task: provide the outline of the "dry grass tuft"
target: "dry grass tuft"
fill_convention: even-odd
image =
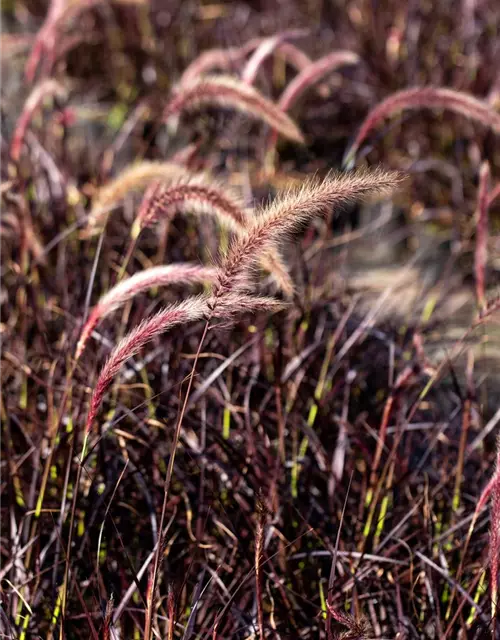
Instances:
[[[162,116],[165,121],[184,112],[198,109],[205,106],[214,106],[233,109],[248,116],[265,122],[273,129],[285,137],[299,143],[303,143],[303,136],[295,123],[273,103],[247,84],[228,76],[205,76],[187,85],[182,84],[178,89],[177,93],[166,107]]]

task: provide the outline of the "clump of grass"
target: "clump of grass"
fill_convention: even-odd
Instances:
[[[232,77],[222,75],[201,77],[189,84],[180,85],[175,95],[165,108],[162,118],[164,122],[173,117],[178,116],[183,112],[195,110],[205,106],[214,106],[233,109],[255,119],[263,121],[284,137],[299,143],[303,143],[303,136],[295,123],[276,105],[265,97],[252,87]]]
[[[120,282],[103,296],[99,300],[92,310],[82,330],[76,349],[75,358],[79,359],[92,333],[100,322],[139,294],[156,287],[161,287],[173,284],[182,284],[187,285],[213,281],[216,273],[215,268],[186,263],[177,263],[179,264],[162,265],[150,268],[135,274],[129,278]]]
[[[499,464],[481,496],[482,470],[492,456],[484,442],[498,425],[498,410],[479,432],[475,431],[479,411],[485,419],[495,401],[494,367],[488,368],[488,390],[476,405],[472,366],[467,368],[467,397],[461,393],[463,369],[457,358],[478,339],[488,354],[496,335],[483,326],[499,310],[500,299],[487,301],[486,255],[494,246],[486,210],[500,192],[492,136],[472,142],[469,151],[444,156],[447,147],[433,148],[432,172],[452,177],[453,228],[438,234],[453,243],[453,254],[435,288],[413,271],[423,296],[432,287],[423,316],[395,309],[389,324],[385,292],[361,319],[362,297],[353,294],[349,275],[358,255],[350,243],[382,227],[369,225],[332,239],[330,225],[305,230],[305,254],[293,261],[305,294],[289,314],[266,318],[280,303],[253,295],[257,269],[264,266],[276,280],[276,265],[264,265],[275,254],[294,288],[279,249],[287,236],[330,213],[330,206],[311,195],[321,181],[314,179],[309,196],[318,212],[296,224],[273,218],[270,232],[258,227],[272,208],[248,209],[225,187],[188,169],[225,166],[250,198],[316,170],[324,175],[335,161],[326,128],[336,139],[358,128],[357,113],[373,90],[389,93],[415,79],[489,93],[493,111],[496,84],[488,33],[492,1],[474,7],[477,36],[463,43],[451,29],[464,17],[437,4],[429,16],[411,13],[394,22],[375,19],[368,32],[349,10],[350,34],[342,32],[343,11],[339,11],[335,40],[342,46],[375,52],[342,100],[346,107],[335,121],[335,104],[314,106],[307,123],[312,147],[288,154],[271,186],[265,183],[258,163],[246,153],[256,147],[253,126],[236,143],[226,132],[224,149],[208,149],[204,135],[168,159],[186,171],[179,177],[148,177],[133,191],[144,198],[131,233],[133,242],[143,227],[180,213],[208,216],[229,230],[230,246],[214,267],[185,265],[198,271],[207,270],[213,290],[163,310],[125,336],[130,351],[144,348],[164,330],[178,327],[163,349],[152,350],[139,388],[148,401],[124,412],[94,447],[87,447],[106,398],[128,354],[121,341],[96,379],[107,386],[85,437],[75,483],[72,471],[86,417],[79,410],[86,381],[78,385],[67,347],[86,282],[105,292],[106,273],[119,259],[125,272],[119,238],[97,244],[94,264],[76,232],[85,218],[74,185],[87,195],[114,157],[157,157],[163,140],[153,140],[156,128],[152,110],[134,109],[110,146],[111,126],[99,117],[114,104],[121,110],[139,95],[154,105],[184,55],[205,45],[211,20],[241,29],[241,12],[218,2],[169,12],[168,38],[154,38],[165,26],[165,7],[132,7],[125,1],[52,0],[49,14],[66,7],[52,33],[42,27],[35,41],[39,54],[32,72],[70,74],[73,90],[92,97],[91,127],[107,133],[90,142],[79,126],[70,131],[52,116],[39,137],[31,119],[18,157],[32,160],[5,174],[1,195],[12,209],[3,222],[14,231],[1,239],[6,251],[2,297],[4,401],[2,405],[6,506],[1,516],[11,528],[2,545],[2,580],[7,596],[1,623],[12,637],[173,637],[227,638],[245,636],[360,638],[434,634],[441,637],[498,635],[498,501]],[[216,67],[248,84],[284,85],[282,99],[296,93],[303,82],[325,96],[330,85],[320,68],[329,56],[314,62],[283,33],[219,52],[220,67],[212,54],[180,85],[188,87]],[[471,224],[467,197],[474,192],[476,147],[488,164],[481,167],[474,226],[477,317],[436,368],[427,367],[426,351],[456,324],[445,312],[464,265],[469,279],[470,260],[454,261],[471,248],[460,236]],[[119,283],[91,309],[90,324],[149,286],[170,283],[173,265],[157,266]],[[387,212],[392,231],[379,240],[392,250],[402,237],[410,253],[420,241],[421,224],[408,225],[408,201],[401,199],[401,216]],[[424,208],[446,205],[447,191],[432,176],[421,183],[415,213]],[[213,317],[229,323],[244,309],[263,312],[259,318],[232,331],[208,333]],[[344,495],[347,536],[330,549],[331,527],[336,525]],[[28,3],[10,15],[22,30],[40,3]],[[472,54],[456,67],[455,45],[447,58],[442,46],[443,26],[446,38]],[[326,11],[316,32],[324,45],[331,41]],[[149,266],[153,248],[146,243],[133,265]],[[95,232],[127,192],[104,205]],[[426,144],[415,146],[414,167],[427,164]],[[199,250],[189,233],[171,251]],[[95,65],[95,44],[105,44],[106,66]],[[474,295],[466,285],[458,291],[474,315]],[[410,367],[412,331],[421,341],[414,367]],[[414,140],[426,135],[425,122],[411,121]],[[287,2],[291,25],[304,7]],[[113,414],[120,409],[117,385],[109,402]],[[260,512],[259,486],[273,515]],[[82,30],[74,18],[92,6]],[[87,352],[86,371],[92,376],[96,358]],[[453,366],[454,388],[440,382]],[[269,20],[263,9],[259,32],[267,33]],[[192,8],[201,16],[184,29]],[[258,12],[253,12],[245,30],[254,28]],[[433,37],[414,40],[415,28]],[[2,109],[17,113],[6,97]],[[206,324],[196,352],[197,330]],[[111,70],[113,86],[102,91]],[[285,63],[268,66],[268,56]],[[369,272],[380,283],[379,268]],[[436,270],[418,259],[419,268]],[[257,76],[272,69],[272,79]],[[465,158],[466,172],[455,165]]]
[[[100,374],[93,393],[87,420],[87,433],[93,423],[106,391],[123,364],[156,336],[179,324],[185,324],[202,318],[222,317],[227,319],[243,310],[278,308],[280,303],[272,299],[253,296],[247,293],[251,287],[251,271],[263,254],[274,248],[289,235],[318,216],[325,215],[331,208],[375,192],[388,193],[401,181],[399,174],[378,170],[371,172],[360,172],[327,177],[323,181],[315,180],[308,181],[301,189],[285,193],[257,216],[243,233],[233,241],[217,272],[212,294],[191,298],[166,308],[141,324],[127,335],[114,350]],[[125,291],[128,296],[133,295],[125,283],[118,291],[118,297],[122,300],[120,292]],[[112,309],[114,293],[107,301]]]
[[[344,166],[350,166],[359,148],[370,132],[384,119],[405,110],[425,109],[441,109],[448,110],[461,115],[490,129],[496,134],[500,136],[500,115],[487,103],[467,93],[440,87],[423,87],[403,90],[389,96],[373,108],[366,117],[352,145],[345,156]]]

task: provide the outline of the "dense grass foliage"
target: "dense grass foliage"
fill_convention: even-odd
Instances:
[[[500,239],[500,88],[497,68],[500,15],[496,2],[303,1],[210,3],[133,0],[24,0],[4,6],[1,174],[2,288],[2,423],[0,577],[0,635],[11,638],[269,639],[500,638],[498,595],[500,547],[500,447],[496,446],[500,409],[499,261]]]

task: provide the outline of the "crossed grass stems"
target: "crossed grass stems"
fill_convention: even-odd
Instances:
[[[65,611],[76,503],[83,465],[89,449],[89,439],[106,393],[125,362],[157,336],[175,326],[201,320],[205,323],[174,432],[171,454],[165,479],[159,538],[148,589],[145,638],[151,637],[157,577],[162,547],[162,536],[176,450],[198,360],[206,335],[216,317],[228,322],[241,312],[275,312],[287,305],[274,298],[260,296],[254,292],[254,275],[259,266],[267,271],[287,301],[294,297],[293,281],[278,250],[282,241],[319,217],[329,214],[332,208],[375,192],[387,196],[401,181],[399,174],[380,171],[361,172],[310,180],[299,189],[282,195],[271,205],[257,212],[245,210],[235,193],[206,174],[193,172],[188,166],[191,153],[178,156],[177,162],[141,163],[126,170],[97,193],[89,219],[88,235],[102,233],[109,211],[130,191],[146,191],[131,230],[129,244],[116,285],[97,302],[84,326],[76,349],[74,367],[78,363],[93,332],[103,319],[147,289],[177,283],[186,285],[206,283],[210,291],[169,306],[142,322],[122,339],[112,352],[100,373],[91,397],[71,510],[61,614]],[[266,123],[271,130],[265,145],[266,158],[272,155],[278,134],[300,145],[304,137],[288,114],[304,92],[314,86],[322,96],[329,92],[328,82],[322,82],[333,70],[360,62],[352,52],[334,52],[314,62],[287,40],[302,36],[300,30],[278,34],[272,38],[254,40],[240,48],[206,52],[185,71],[161,118],[163,122],[178,120],[183,113],[207,106],[229,108]],[[211,217],[235,235],[228,250],[220,255],[218,263],[211,267],[184,263],[154,267],[123,279],[141,231],[163,218],[168,223],[177,212]],[[368,114],[344,159],[344,168],[352,169],[361,146],[370,132],[385,119],[408,109],[445,109],[459,114],[489,129],[496,135],[500,134],[500,117],[488,103],[465,93],[437,87],[423,87],[401,91],[388,97]],[[489,204],[500,192],[498,184],[490,189],[488,163],[482,163],[477,213],[478,227],[475,261],[476,293],[481,322],[498,304],[487,306],[484,277],[488,236],[487,213]],[[264,60],[275,51],[299,71],[276,105],[251,86]],[[500,464],[497,460],[497,467],[478,503],[467,539],[468,543],[477,516],[492,495],[492,527],[490,541],[490,560],[492,583],[492,616],[494,620],[498,575],[498,548],[500,544]],[[68,95],[60,84],[50,79],[43,80],[35,86],[17,123],[11,147],[12,159],[18,160],[22,152],[25,134],[33,115],[48,95],[63,103]],[[41,44],[37,41],[26,69],[28,79],[32,79],[39,61]],[[217,69],[225,72],[235,64],[244,64],[240,79],[212,73]],[[63,24],[55,9],[48,18],[46,30]],[[383,416],[388,419],[393,398],[392,393]],[[381,451],[383,421],[377,459]]]

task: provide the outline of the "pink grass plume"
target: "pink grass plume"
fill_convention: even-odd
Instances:
[[[306,182],[301,188],[283,193],[271,204],[257,215],[245,233],[233,241],[220,267],[215,289],[215,297],[229,291],[245,290],[249,285],[249,275],[262,253],[274,248],[281,242],[316,217],[324,216],[335,207],[357,199],[365,197],[372,193],[388,193],[401,182],[401,176],[396,173],[389,173],[379,170],[369,172],[362,171],[328,176],[323,180],[314,179]]]
[[[191,111],[207,106],[233,109],[255,119],[263,121],[283,136],[296,142],[303,143],[303,137],[297,126],[278,106],[266,98],[252,87],[232,77],[231,76],[205,76],[187,85],[181,85],[165,109],[161,118],[165,121],[186,111]]]
[[[122,281],[107,292],[98,302],[91,311],[89,316],[82,330],[77,346],[75,358],[79,359],[93,331],[102,320],[139,294],[158,286],[167,286],[173,284],[182,284],[186,285],[213,281],[216,273],[213,268],[187,263],[177,263],[179,264],[162,265],[150,268],[140,272]]]
[[[247,213],[236,196],[229,191],[215,184],[209,186],[201,184],[194,180],[183,180],[172,186],[165,185],[158,181],[153,182],[146,191],[137,216],[133,224],[131,232],[132,242],[138,237],[142,229],[149,226],[161,217],[170,220],[177,211],[199,215],[208,215],[214,217],[223,228],[227,228],[238,235],[243,233],[252,220],[251,214]],[[294,286],[287,267],[277,250],[272,250],[263,255],[260,260],[262,265],[271,275],[278,288],[290,299],[294,293]]]
[[[500,115],[488,103],[469,94],[462,92],[440,87],[417,87],[403,90],[390,95],[371,110],[363,122],[354,142],[346,154],[344,164],[345,168],[352,166],[356,153],[370,132],[384,119],[405,110],[426,109],[444,109],[459,114],[492,130],[496,135],[500,135]]]
[[[288,111],[294,106],[305,91],[315,85],[329,74],[343,66],[349,66],[359,63],[360,59],[358,55],[350,51],[335,51],[313,62],[307,67],[302,70],[288,85],[277,103],[283,111]]]
[[[303,37],[308,34],[308,29],[295,29],[282,32],[263,40],[255,50],[247,62],[242,73],[242,81],[250,85],[254,83],[260,68],[267,58],[286,40]]]
[[[359,56],[353,52],[347,51],[335,51],[307,65],[288,85],[281,96],[278,102],[278,106],[285,112],[289,111],[306,91],[317,84],[328,75],[342,66],[358,64],[359,60]],[[277,139],[275,132],[271,132],[267,145],[268,152],[275,147]]]
[[[156,337],[176,326],[215,316],[228,320],[239,314],[246,312],[265,311],[275,311],[283,308],[283,304],[271,298],[251,296],[240,294],[235,295],[228,295],[218,299],[216,312],[213,297],[206,295],[190,297],[183,301],[166,307],[154,315],[146,319],[123,338],[113,350],[101,371],[91,397],[85,432],[89,434],[105,395],[109,387],[124,364],[149,342]]]

